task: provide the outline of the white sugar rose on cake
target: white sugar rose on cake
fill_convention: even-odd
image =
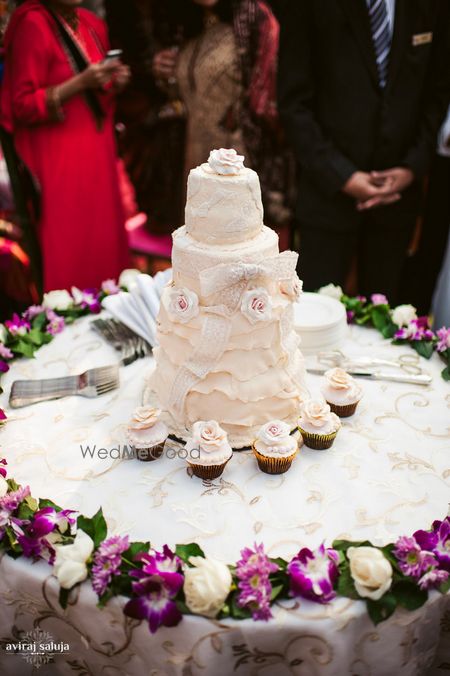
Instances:
[[[296,437],[290,434],[290,426],[281,421],[276,420],[265,424],[261,428],[253,445],[253,451],[258,463],[259,468],[264,472],[268,474],[281,474],[287,472],[290,468],[298,452],[298,443]]]
[[[297,254],[289,251],[280,253],[277,234],[263,224],[263,211],[259,179],[254,171],[244,166],[244,158],[231,149],[213,150],[208,162],[192,170],[189,175],[186,210],[186,224],[173,234],[173,281],[163,292],[158,320],[158,345],[154,351],[156,366],[151,378],[152,402],[162,409],[164,419],[172,433],[186,441],[198,420],[218,420],[233,448],[251,447],[261,426],[273,420],[278,420],[295,430],[300,407],[306,396],[303,359],[299,349],[299,338],[294,328],[293,308],[302,288],[296,272]]]
[[[228,441],[227,434],[214,419],[209,421],[197,421],[193,426],[192,433],[192,437],[188,440],[185,448],[187,452],[187,461],[193,472],[198,477],[204,479],[214,479],[219,477],[223,472],[226,465],[232,456],[232,449]]]

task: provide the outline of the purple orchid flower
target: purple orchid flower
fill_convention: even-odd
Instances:
[[[353,322],[355,316],[355,312],[351,310],[349,310],[346,312],[347,318],[347,323],[350,324]]]
[[[7,347],[2,343],[0,343],[0,357],[4,360],[8,360],[13,358],[14,356],[13,352]]]
[[[420,578],[424,573],[432,567],[437,565],[437,561],[434,555],[429,551],[423,550],[417,541],[414,537],[408,537],[400,536],[396,543],[393,552],[397,560],[400,569],[404,575],[412,577],[416,579]]]
[[[4,361],[0,360],[0,373],[4,373],[8,372],[10,368],[8,364]]]
[[[183,619],[174,599],[182,587],[184,579],[182,575],[177,573],[163,574],[156,573],[146,577],[141,581],[132,583],[133,592],[138,598],[133,598],[125,605],[124,612],[127,616],[148,621],[150,632],[155,633],[160,626],[174,627]]]
[[[383,294],[377,293],[371,295],[371,302],[374,306],[381,305],[389,305],[387,297]]]
[[[447,351],[445,350],[450,349],[450,328],[443,327],[437,331],[436,334],[439,340],[436,346],[437,351],[441,353]]]
[[[323,544],[314,552],[307,548],[301,549],[297,556],[292,559],[287,568],[290,578],[291,596],[301,596],[310,600],[321,603],[327,603],[334,599],[336,595],[334,589],[334,585],[338,577],[339,554],[333,549],[327,549]]]
[[[76,519],[72,515],[76,513],[74,510],[62,510],[58,512],[53,507],[45,507],[35,513],[32,521],[28,530],[30,536],[39,538],[49,534],[58,529],[61,533],[65,533],[69,527],[75,525]]]
[[[364,304],[368,301],[367,300],[366,296],[360,294],[356,296],[357,299]]]
[[[5,527],[11,524],[11,519],[13,515],[25,498],[30,495],[30,488],[28,487],[19,487],[17,490],[8,492],[2,497],[0,497],[0,541],[3,537]]]
[[[431,532],[422,530],[416,531],[413,536],[422,549],[431,552],[435,555],[440,567],[450,572],[450,517],[446,517],[443,521],[436,520],[433,524]]]
[[[82,291],[80,303],[81,308],[85,309],[89,309],[90,313],[97,314],[101,311],[101,306],[96,289],[87,289]]]
[[[120,574],[120,568],[122,561],[121,555],[129,548],[129,540],[128,536],[121,537],[119,536],[113,536],[101,543],[95,554],[93,559],[92,576],[92,587],[99,597],[104,594],[113,577]]]
[[[65,323],[64,317],[57,315],[53,310],[49,309],[46,312],[46,317],[48,322],[46,330],[47,333],[53,336],[57,335],[59,333],[64,329]]]
[[[417,341],[425,340],[430,341],[434,339],[434,333],[429,327],[429,322],[428,317],[424,316],[411,320],[408,326],[400,328],[394,335],[394,338],[402,340]]]
[[[0,424],[7,420],[7,417],[4,411],[0,407]],[[1,366],[1,361],[0,364]],[[1,367],[0,370],[1,372]]]
[[[148,621],[151,633],[155,633],[160,626],[174,626],[179,623],[182,617],[174,599],[183,586],[184,578],[181,572],[181,559],[165,545],[162,552],[153,550],[148,553],[140,553],[135,560],[143,563],[142,569],[133,569],[129,575],[138,579],[132,583],[132,588],[137,597],[130,600],[125,607],[124,612],[129,616]]]
[[[5,326],[13,336],[22,336],[26,334],[30,330],[30,326],[29,322],[21,318],[16,312],[12,319],[5,321]]]
[[[6,478],[7,474],[7,469],[6,471],[5,466],[9,463],[7,463],[6,459],[0,459],[0,476],[3,476],[1,477]],[[1,466],[2,464],[3,466],[3,467]]]
[[[253,619],[266,621],[272,617],[270,606],[272,587],[269,577],[270,574],[278,570],[278,565],[270,561],[265,552],[263,544],[255,544],[254,549],[246,548],[241,551],[241,559],[237,562],[236,569],[236,576],[239,580],[238,584],[239,592],[237,603],[240,607],[246,607],[251,611]]]
[[[103,292],[107,295],[115,295],[120,292],[120,288],[116,283],[114,279],[108,279],[103,282],[101,288]]]

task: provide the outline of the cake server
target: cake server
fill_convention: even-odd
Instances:
[[[425,386],[429,386],[432,381],[432,377],[426,374],[412,375],[388,373],[376,371],[354,370],[349,370],[346,372],[355,377],[368,378],[366,379],[413,384]],[[320,368],[316,369],[307,368],[307,372],[316,375],[323,375],[329,370]]]
[[[105,394],[119,387],[119,365],[114,365],[91,369],[81,374],[67,377],[47,379],[13,381],[10,396],[10,404],[12,408],[18,408],[45,401],[55,400],[63,397],[77,395],[92,398]]]

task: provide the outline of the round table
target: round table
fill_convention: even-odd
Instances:
[[[69,398],[8,412],[9,421],[0,434],[0,455],[8,460],[9,476],[30,487],[34,497],[44,497],[90,516],[102,505],[110,534],[129,534],[132,540],[150,540],[154,547],[197,541],[209,556],[235,563],[242,548],[263,541],[269,555],[291,557],[303,546],[314,547],[337,538],[372,541],[376,545],[394,541],[400,534],[409,535],[447,514],[450,491],[450,387],[440,377],[441,364],[436,356],[420,363],[434,378],[430,387],[363,380],[364,396],[354,417],[345,420],[332,450],[319,452],[303,448],[289,473],[277,477],[260,473],[251,452],[236,453],[220,479],[204,482],[188,474],[185,461],[174,452],[151,464],[122,458],[127,423],[135,407],[141,403],[146,378],[153,367],[151,357],[121,369],[121,388],[98,399]],[[115,599],[102,610],[95,608],[96,598],[88,583],[80,586],[77,601],[64,610],[58,604],[58,586],[47,564],[3,557],[0,562],[1,633],[2,641],[36,626],[69,645],[69,651],[39,673],[176,674],[185,676],[205,674],[322,675],[399,675],[439,674],[450,665],[449,633],[450,629],[450,597],[433,592],[425,606],[414,613],[398,610],[388,621],[374,627],[363,603],[341,598],[324,607],[299,599],[277,603],[271,622],[217,621],[187,615],[175,629],[160,628],[153,637],[146,626],[122,615],[123,599]],[[0,407],[7,408],[10,385],[16,379],[58,376],[116,362],[118,356],[90,327],[91,317],[77,321],[38,352],[35,360],[17,360],[2,380],[5,391],[0,398]],[[409,351],[383,340],[374,330],[353,326],[342,349],[349,354],[392,358]],[[27,673],[21,658],[0,652],[1,674]],[[321,377],[308,375],[308,386],[313,394],[319,391]]]

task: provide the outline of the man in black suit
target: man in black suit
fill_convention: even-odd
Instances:
[[[279,74],[279,103],[282,120],[300,166],[298,210],[300,229],[300,273],[307,289],[314,289],[329,282],[343,285],[356,252],[359,260],[358,285],[361,293],[381,292],[396,303],[402,267],[420,206],[421,180],[426,173],[435,147],[438,128],[444,117],[450,93],[450,0],[286,0],[282,17]]]

